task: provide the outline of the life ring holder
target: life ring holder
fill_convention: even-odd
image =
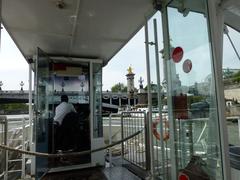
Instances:
[[[160,134],[157,130],[157,126],[160,122],[160,118],[158,118],[160,117],[156,118],[156,120],[152,122],[152,132],[154,136],[155,136],[157,140],[160,140],[161,139],[161,135]],[[168,131],[164,133],[163,134],[163,140],[166,141],[168,140],[170,136]],[[162,122],[164,122],[165,128],[169,128],[169,124],[167,120],[166,119]]]

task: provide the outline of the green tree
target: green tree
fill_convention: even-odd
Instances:
[[[111,87],[111,91],[114,92],[127,92],[127,86],[126,86],[122,83],[117,83],[119,84],[115,84],[115,85]]]
[[[158,87],[157,84],[155,84],[151,83],[151,91],[153,92],[157,92]],[[148,89],[148,85],[146,85],[144,89],[146,92]]]

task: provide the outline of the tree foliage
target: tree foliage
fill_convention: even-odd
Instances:
[[[153,92],[157,92],[158,87],[157,84],[155,84],[151,83],[151,91]],[[148,90],[148,86],[147,84],[144,88],[145,92],[146,91]]]
[[[127,92],[127,86],[126,86],[122,83],[117,83],[119,84],[115,84],[115,85],[111,87],[111,91],[114,92]]]
[[[11,111],[12,110],[28,110],[28,105],[27,105],[24,103],[11,103],[7,104],[0,104],[0,109],[3,110]]]

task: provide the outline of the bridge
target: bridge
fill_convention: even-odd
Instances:
[[[127,106],[127,105],[131,106],[135,106],[138,102],[138,97],[136,93],[132,98],[129,98],[128,94],[123,92],[118,92],[116,93],[108,91],[103,91],[102,94],[102,104],[103,110],[107,111],[116,112],[119,107],[123,106]],[[28,103],[29,99],[29,91],[23,90],[1,90],[0,93],[0,104],[13,103]],[[76,95],[76,92],[67,92],[66,94],[70,96],[70,100],[71,99],[71,95]],[[60,94],[63,92],[55,92],[60,98]],[[32,96],[33,98],[33,103],[34,101],[34,91]],[[60,100],[59,100],[54,103],[59,103]]]

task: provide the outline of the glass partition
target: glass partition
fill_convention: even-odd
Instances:
[[[236,146],[240,146],[240,111],[240,62],[237,55],[238,51],[239,53],[240,45],[240,32],[238,32],[230,27],[225,26],[225,31],[224,39],[223,54],[223,65],[222,73],[224,86],[225,102],[226,104],[225,113],[227,121],[228,135],[229,144]],[[237,53],[234,50],[234,47],[238,50]]]
[[[36,74],[35,85],[36,90],[35,97],[35,105],[36,119],[34,125],[35,128],[33,132],[35,133],[36,151],[38,152],[51,153],[64,153],[84,151],[91,149],[90,108],[90,69],[89,62],[69,62],[61,60],[55,61],[48,57],[42,50],[38,49],[37,59],[35,63],[35,70]],[[91,163],[91,154],[87,154],[81,156],[69,158],[44,158],[36,157],[36,177],[40,178],[50,169],[56,172],[60,167],[63,168],[67,166],[87,164]],[[101,116],[101,101],[99,100],[101,92],[101,65],[100,68],[95,70],[95,75],[94,79],[96,82],[96,95],[96,110]],[[54,118],[57,113],[57,107],[60,107],[60,114],[62,117],[62,122],[54,120]],[[101,119],[98,118],[97,130],[98,136],[101,136]],[[63,100],[63,94],[67,99]],[[68,111],[68,107],[72,107],[70,111]],[[66,113],[61,114],[65,109]]]
[[[93,63],[93,105],[94,109],[93,116],[93,137],[95,138],[99,137],[103,137],[102,111],[102,64],[97,63]]]
[[[175,158],[175,165],[177,176],[181,176],[181,173],[186,173],[192,179],[199,177],[203,179],[223,179],[220,138],[219,130],[218,114],[215,87],[215,80],[210,38],[209,39],[207,0],[195,0],[190,3],[181,2],[174,0],[167,7],[169,38],[169,51],[170,57],[167,61],[168,87],[168,102],[171,102],[172,106],[168,111],[168,119],[171,131],[170,135],[171,141],[175,145],[175,149],[171,149],[172,153],[170,158]],[[190,8],[195,11],[189,11]]]
[[[48,153],[49,151],[49,124],[50,120],[53,116],[53,106],[49,106],[49,105],[53,100],[53,83],[52,78],[50,75],[50,71],[52,64],[50,58],[42,51],[38,48],[37,53],[38,51],[37,57],[38,57],[35,64],[36,75],[35,76],[35,92],[36,90],[35,97],[35,108],[36,120],[34,124],[34,130],[33,132],[35,133],[33,137],[35,137],[36,149],[37,152],[41,152]],[[47,171],[48,165],[48,160],[49,159],[45,158],[36,157],[36,177],[39,178]]]

